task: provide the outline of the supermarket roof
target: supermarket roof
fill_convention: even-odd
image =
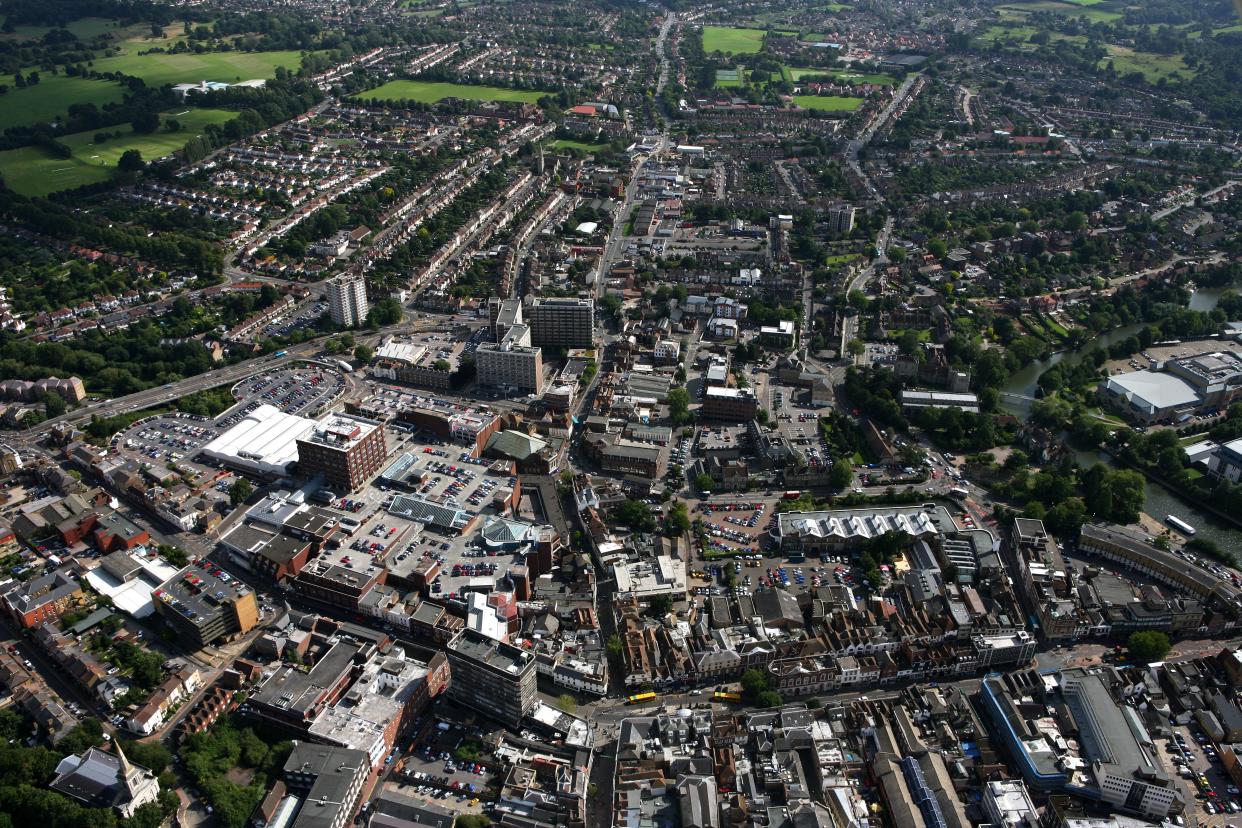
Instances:
[[[315,425],[313,420],[282,412],[274,406],[265,403],[249,413],[239,422],[203,447],[202,454],[226,464],[269,475],[283,475],[298,458],[297,440],[311,432]]]
[[[1148,413],[1195,404],[1199,401],[1199,394],[1187,381],[1171,374],[1140,370],[1109,377],[1105,382],[1109,391],[1125,399],[1133,406]]]
[[[383,359],[389,359],[414,364],[427,352],[427,346],[410,342],[401,342],[390,340],[382,345],[375,353],[376,358]]]

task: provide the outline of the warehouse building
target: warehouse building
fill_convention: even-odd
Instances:
[[[1177,419],[1197,409],[1200,403],[1200,396],[1192,385],[1180,377],[1165,373],[1143,370],[1109,376],[1099,386],[1098,395],[1106,406],[1138,422],[1149,423],[1167,419]]]
[[[298,441],[316,426],[313,420],[282,412],[274,406],[265,403],[244,416],[238,423],[204,446],[199,455],[211,459],[224,466],[265,478],[287,477],[298,458]]]

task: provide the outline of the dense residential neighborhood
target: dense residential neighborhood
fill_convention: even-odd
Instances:
[[[1242,819],[1242,146],[1242,17],[1227,0],[953,0],[565,2],[143,0],[0,1],[0,767],[0,823],[68,828],[970,828],[1234,828]]]

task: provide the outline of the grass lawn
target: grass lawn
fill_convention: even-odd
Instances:
[[[67,114],[69,105],[75,103],[92,103],[100,107],[108,103],[122,101],[124,89],[116,82],[48,74],[40,71],[41,81],[36,86],[18,89],[12,85],[11,78],[6,79],[11,89],[0,100],[0,129],[51,121]]]
[[[1092,23],[1099,22],[1111,22],[1123,18],[1123,13],[1094,8],[1079,8],[1072,12],[1067,13],[1071,16],[1089,19]]]
[[[757,53],[761,49],[765,32],[760,29],[731,28],[712,26],[705,26],[702,33],[704,51],[708,53],[717,51],[736,54],[744,54]]]
[[[199,54],[170,54],[124,55],[95,61],[93,69],[100,72],[117,72],[141,78],[148,86],[206,81],[231,82],[260,78],[267,79],[274,77],[277,66],[296,71],[301,62],[301,51],[279,51],[250,53],[242,52],[226,52]]]
[[[46,150],[36,147],[25,147],[17,149],[0,152],[0,172],[8,188],[18,193],[29,196],[43,196],[57,191],[105,181],[111,177],[111,169],[103,167],[90,165],[76,158],[62,159],[52,157]]]
[[[737,88],[745,85],[744,75],[743,70],[735,68],[726,70],[722,69],[716,70],[716,76],[714,86],[716,88]]]
[[[976,39],[979,44],[989,46],[997,41],[1012,42],[1020,49],[1026,51],[1034,50],[1035,46],[1030,43],[1030,38],[1039,30],[1032,26],[1007,24],[991,26],[981,32]],[[1050,32],[1050,40],[1062,40],[1082,44],[1087,43],[1084,35],[1067,35],[1057,32]]]
[[[851,253],[847,254],[839,254],[827,256],[826,265],[831,266],[847,263],[860,257],[861,254],[857,253]]]
[[[602,143],[591,143],[566,139],[556,139],[548,143],[548,149],[575,149],[591,153],[598,152],[609,145]]]
[[[1043,316],[1039,317],[1045,328],[1055,335],[1062,338],[1068,335],[1067,329],[1055,320],[1047,316]]]
[[[1192,77],[1197,73],[1186,65],[1181,55],[1162,55],[1148,52],[1136,51],[1129,48],[1110,44],[1105,45],[1109,55],[1100,61],[1100,65],[1104,66],[1111,60],[1116,71],[1122,76],[1134,72],[1141,72],[1149,83],[1155,83],[1161,78],[1177,73],[1187,77]]]
[[[989,46],[998,41],[1006,41],[1011,40],[1024,43],[1037,31],[1034,27],[1022,25],[995,25],[989,27],[981,32],[976,37],[976,41],[981,44]]]
[[[538,91],[522,90],[441,82],[397,80],[353,96],[360,99],[401,100],[410,100],[425,103],[433,103],[451,97],[469,100],[492,101],[510,101],[535,103],[548,93]]]
[[[793,97],[793,102],[800,107],[813,110],[835,112],[843,112],[854,111],[863,103],[863,99],[854,97],[798,95]]]
[[[170,48],[179,42],[186,40],[186,36],[184,32],[184,22],[177,22],[164,27],[162,37],[152,37],[150,26],[140,24],[117,30],[116,34],[120,41],[119,45],[122,54],[129,55],[154,48]],[[191,25],[205,25],[200,23]]]
[[[38,146],[0,152],[0,171],[10,189],[26,195],[37,196],[107,180],[121,155],[128,149],[138,149],[148,161],[168,155],[179,149],[207,125],[223,123],[237,116],[235,112],[215,109],[192,109],[167,112],[163,116],[174,118],[182,124],[182,129],[173,133],[159,131],[150,135],[136,135],[126,128],[127,135],[99,145],[94,144],[95,130],[63,136],[59,139],[74,152],[70,159],[57,158]]]
[[[908,329],[915,334],[919,342],[930,342],[932,334],[929,329]],[[906,331],[906,329],[896,329],[888,331],[889,339],[894,342],[900,339]]]
[[[799,82],[803,77],[818,76],[830,76],[840,82],[852,85],[870,84],[885,85],[892,85],[894,80],[891,76],[879,73],[855,73],[838,69],[822,69],[802,67],[792,67],[784,66],[782,70],[782,75],[791,82]]]

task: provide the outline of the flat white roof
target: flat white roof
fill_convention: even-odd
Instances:
[[[752,396],[748,389],[713,387],[706,388],[706,396],[715,397],[743,398]]]
[[[1161,410],[1197,403],[1200,398],[1194,387],[1181,378],[1170,374],[1142,370],[1112,376],[1107,379],[1108,389],[1126,398],[1130,404],[1143,411],[1151,413]]]
[[[177,574],[179,569],[168,564],[161,558],[150,558],[140,552],[127,554],[140,567],[141,572],[129,581],[120,581],[100,566],[88,572],[86,578],[91,587],[111,600],[115,608],[135,618],[143,618],[155,611],[151,596],[154,589]]]
[[[414,363],[426,353],[427,346],[408,342],[389,341],[381,346],[376,352],[376,357],[410,363]]]
[[[505,641],[508,635],[508,625],[497,616],[496,609],[488,604],[488,595],[481,592],[468,592],[467,627],[494,640]],[[486,579],[493,587],[495,582],[490,579]]]
[[[264,474],[284,475],[298,457],[297,440],[309,434],[316,426],[315,421],[295,415],[284,413],[272,405],[264,404],[248,414],[234,426],[203,447],[202,453],[222,463]]]

